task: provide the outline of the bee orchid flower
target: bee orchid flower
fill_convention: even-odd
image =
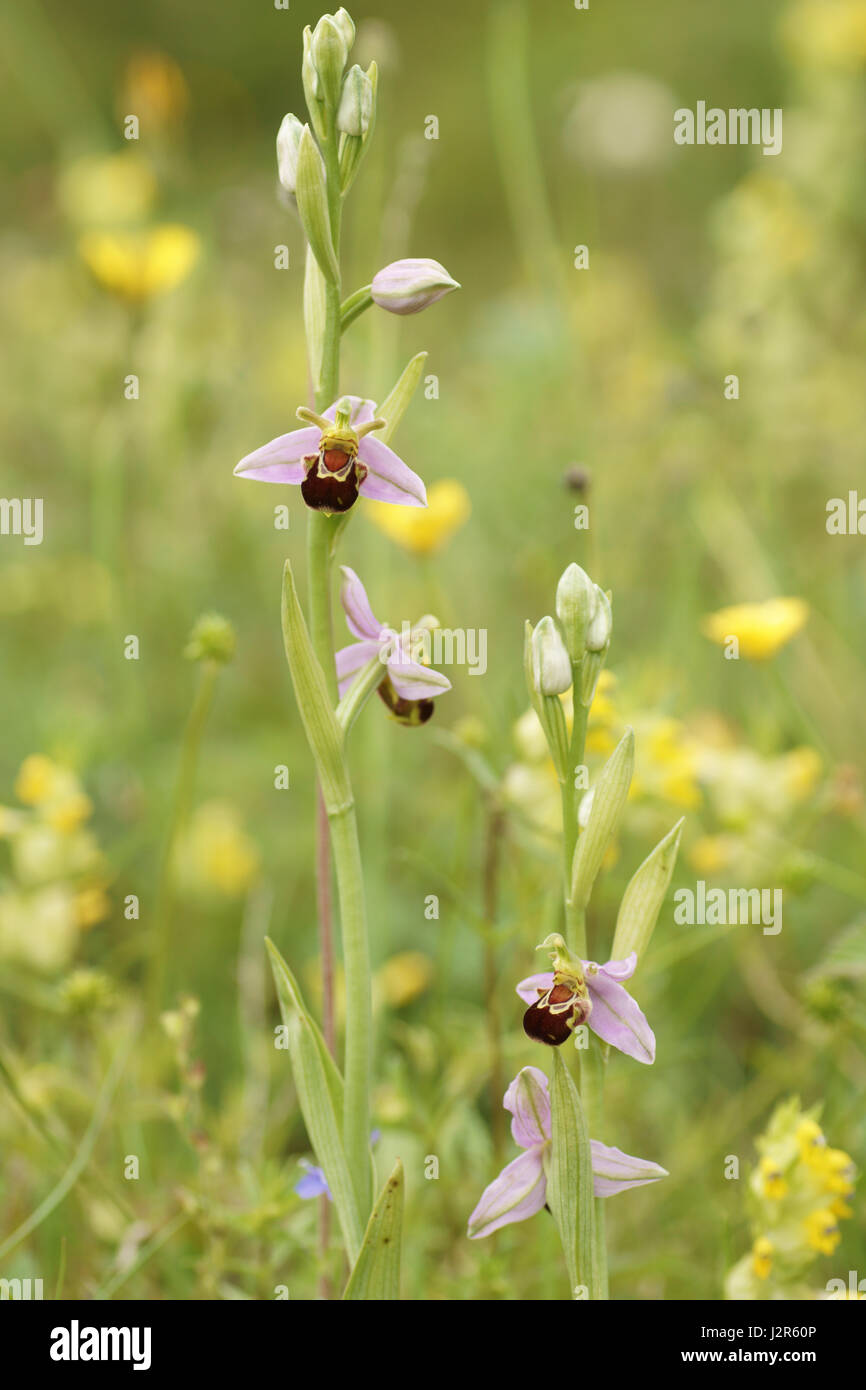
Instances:
[[[362,582],[353,569],[342,565],[343,581],[341,599],[349,629],[357,640],[335,654],[340,694],[345,694],[358,672],[373,659],[378,659],[383,665],[383,679],[377,691],[396,720],[401,723],[416,724],[425,722],[433,713],[433,698],[452,688],[446,676],[415,659],[416,647],[421,647],[430,628],[421,626],[401,634],[379,621],[374,615]]]
[[[307,425],[276,438],[244,458],[235,466],[234,473],[245,478],[299,486],[307,507],[330,514],[347,512],[361,495],[375,501],[424,508],[427,504],[424,482],[383,442],[371,437],[371,432],[383,428],[386,422],[376,416],[374,402],[351,396],[342,398],[321,415],[300,406],[296,413]]]
[[[527,1036],[551,1046],[561,1046],[578,1025],[585,1023],[602,1039],[642,1063],[651,1064],[655,1058],[655,1037],[642,1010],[620,982],[633,976],[637,963],[637,955],[634,951],[623,961],[610,961],[603,965],[571,957],[561,936],[553,933],[538,949],[551,949],[554,970],[530,975],[516,986],[517,994],[529,1005],[523,1021]]]
[[[503,1226],[527,1219],[545,1206],[547,1199],[547,1164],[551,1146],[551,1112],[547,1077],[537,1067],[522,1068],[508,1088],[502,1104],[512,1113],[511,1135],[524,1152],[506,1166],[487,1188],[469,1219],[468,1236],[474,1239],[486,1236]],[[591,1146],[594,1195],[600,1199],[656,1181],[668,1175],[660,1165],[628,1155],[616,1148],[592,1139]]]

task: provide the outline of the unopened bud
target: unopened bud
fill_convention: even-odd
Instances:
[[[343,73],[350,46],[346,38],[347,31],[344,24],[337,22],[334,16],[324,15],[317,24],[311,39],[310,50],[313,65],[319,81],[319,94],[333,109],[339,104]]]
[[[218,614],[213,613],[202,616],[195,624],[184,652],[187,659],[199,661],[211,661],[220,664],[226,664],[231,661],[235,653],[236,643],[235,630],[229,621]]]
[[[595,590],[597,598],[597,605],[587,628],[585,642],[586,648],[592,652],[604,652],[609,645],[612,628],[612,609],[610,600],[607,594],[596,585]]]
[[[376,304],[392,313],[406,315],[419,312],[460,286],[436,260],[422,258],[409,258],[392,263],[377,272],[372,281],[371,296]]]
[[[357,65],[353,65],[349,70],[344,81],[336,121],[339,130],[349,136],[364,137],[369,130],[373,109],[373,85],[367,74]]]
[[[532,679],[537,693],[542,696],[556,696],[570,689],[572,684],[572,671],[570,658],[555,620],[548,615],[537,624],[532,636]]]
[[[596,586],[581,567],[572,563],[563,574],[558,583],[556,594],[556,609],[567,649],[572,662],[581,661],[587,644],[586,636],[596,612],[598,602]]]
[[[298,154],[304,126],[294,114],[288,113],[283,119],[277,135],[276,142],[279,180],[283,188],[293,196],[296,190]]]

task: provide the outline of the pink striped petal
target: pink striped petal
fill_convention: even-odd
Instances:
[[[386,631],[373,613],[363,585],[355,571],[347,566],[340,566],[344,579],[340,595],[348,626],[353,635],[360,639],[381,642]]]
[[[376,407],[373,401],[355,396],[349,396],[345,398],[349,401],[351,407],[350,422],[351,428],[356,428],[374,419],[376,414]],[[336,416],[336,402],[323,412],[324,418],[334,421]]]
[[[362,495],[373,500],[410,506],[427,506],[427,500],[424,482],[386,445],[371,434],[360,441],[358,458],[370,470],[359,488]]]
[[[555,972],[549,971],[535,974],[521,981],[516,987],[516,991],[521,999],[528,1004],[534,1004],[538,1002],[539,992],[543,993],[552,986]]]
[[[469,1219],[468,1234],[471,1239],[481,1238],[506,1225],[527,1219],[543,1208],[546,1200],[546,1179],[544,1174],[541,1148],[532,1148],[508,1164],[487,1188]]]
[[[591,1140],[592,1164],[595,1196],[601,1199],[628,1189],[648,1184],[670,1175],[660,1165],[628,1155],[618,1148],[606,1146],[599,1141]]]
[[[380,644],[376,641],[360,641],[349,645],[336,653],[336,668],[338,679],[339,694],[342,697],[351,685],[357,672],[371,660],[380,654]],[[385,674],[383,667],[383,680]]]
[[[543,1144],[551,1137],[551,1116],[547,1078],[541,1070],[532,1066],[523,1068],[510,1084],[504,1098],[504,1107],[512,1113],[511,1129],[513,1138],[522,1148],[527,1149]]]
[[[403,698],[413,700],[434,698],[452,688],[450,680],[440,672],[406,658],[399,643],[395,641],[393,652],[387,663],[391,681],[397,694]]]
[[[300,484],[305,476],[303,461],[304,457],[316,454],[319,448],[320,432],[317,427],[305,427],[280,436],[243,458],[235,467],[233,474],[249,478],[277,483]]]
[[[605,969],[588,963],[586,973],[592,1008],[587,1024],[599,1037],[640,1062],[651,1065],[655,1059],[655,1037],[643,1012],[628,991],[607,974]]]

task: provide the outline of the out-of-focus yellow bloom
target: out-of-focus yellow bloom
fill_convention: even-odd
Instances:
[[[832,1254],[840,1242],[841,1236],[834,1213],[828,1208],[822,1208],[808,1214],[804,1222],[807,1243],[809,1247],[825,1255]]]
[[[189,104],[189,90],[181,69],[174,59],[162,52],[142,50],[134,54],[126,65],[119,94],[118,115],[121,120],[131,113],[139,117],[142,135],[163,130],[180,122],[185,115]]]
[[[84,930],[106,919],[109,915],[111,908],[111,903],[103,887],[99,885],[94,885],[81,889],[75,896],[75,912],[77,925]]]
[[[736,851],[736,844],[727,835],[706,835],[696,840],[689,850],[688,858],[694,869],[701,875],[713,875],[721,872],[729,866]]]
[[[757,603],[746,603],[729,607],[706,616],[701,624],[705,636],[722,646],[734,635],[738,640],[739,654],[753,660],[765,660],[771,658],[804,626],[809,614],[808,605],[800,598],[780,597]]]
[[[772,1259],[774,1247],[771,1241],[765,1235],[756,1239],[752,1248],[752,1271],[758,1279],[764,1280],[768,1278],[772,1268]]]
[[[154,296],[173,289],[187,277],[198,259],[201,251],[200,237],[190,228],[180,224],[161,224],[145,231],[85,233],[79,240],[79,252],[94,277],[101,286],[130,303],[141,303]]]
[[[47,804],[43,817],[52,828],[63,834],[73,834],[92,814],[93,806],[91,800],[82,792],[77,792]]]
[[[807,746],[791,750],[780,761],[780,769],[787,794],[794,800],[801,802],[807,800],[814,791],[820,777],[822,766],[820,757],[816,750]]]
[[[395,507],[384,503],[368,502],[365,509],[378,528],[404,548],[417,555],[429,555],[440,549],[466,522],[472,510],[469,495],[462,483],[453,478],[433,482],[427,491],[427,508]]]
[[[769,1156],[763,1156],[760,1162],[759,1169],[763,1195],[772,1200],[779,1200],[785,1196],[788,1190],[788,1185],[777,1162]]]
[[[783,44],[794,61],[806,66],[856,71],[866,63],[866,0],[801,0],[782,17],[781,30]]]
[[[63,770],[49,758],[41,754],[33,754],[25,758],[19,771],[14,788],[16,797],[26,805],[38,806],[54,799],[65,786]]]
[[[826,1140],[820,1127],[813,1119],[805,1119],[797,1125],[795,1133],[801,1159],[809,1165],[821,1164],[823,1153],[826,1147]]]
[[[239,816],[230,802],[212,801],[201,805],[194,814],[179,847],[178,860],[182,877],[193,887],[211,888],[228,897],[237,897],[245,891],[257,874],[260,861],[257,849],[242,827]]]
[[[588,717],[585,747],[586,753],[598,753],[607,756],[613,751],[618,740],[614,731],[621,722],[613,699],[616,686],[616,677],[606,668],[600,673]]]
[[[850,1196],[853,1190],[854,1163],[850,1155],[839,1149],[825,1147],[819,1151],[820,1156],[817,1161],[813,1161],[811,1165],[820,1181],[824,1191],[843,1197]]]
[[[405,1006],[426,991],[432,981],[434,970],[433,964],[429,957],[420,952],[408,951],[393,955],[377,973],[378,980],[385,998],[390,1006],[395,1009]]]
[[[86,968],[81,968],[74,971],[63,980],[59,988],[59,995],[61,1002],[70,1013],[81,1015],[97,1011],[108,1005],[113,1000],[114,988],[111,978],[102,972]]]
[[[148,214],[156,194],[156,179],[149,163],[137,151],[130,149],[118,154],[87,156],[70,163],[61,173],[58,186],[59,201],[68,219],[80,227],[99,228],[136,224]]]

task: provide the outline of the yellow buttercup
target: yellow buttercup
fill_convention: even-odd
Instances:
[[[459,480],[445,479],[432,484],[428,490],[426,508],[395,507],[384,503],[370,502],[366,508],[367,513],[381,531],[409,551],[418,555],[429,555],[440,549],[466,522],[472,510],[468,492]]]

